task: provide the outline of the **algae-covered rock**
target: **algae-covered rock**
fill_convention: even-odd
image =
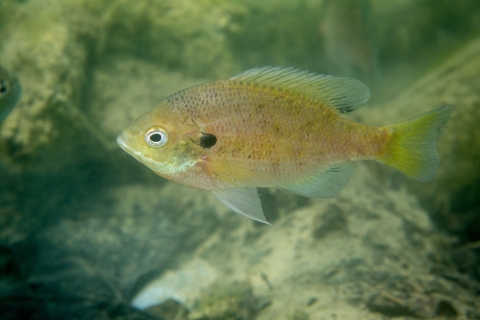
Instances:
[[[359,165],[354,181],[334,200],[316,200],[310,205],[280,217],[272,226],[256,226],[250,221],[238,217],[240,228],[215,234],[192,253],[192,259],[201,259],[217,271],[215,283],[221,283],[223,287],[211,287],[196,295],[197,303],[193,305],[189,319],[234,319],[278,319],[325,319],[332,316],[338,319],[383,319],[390,317],[441,319],[445,317],[449,319],[474,317],[480,305],[471,294],[475,287],[466,288],[452,280],[457,273],[443,265],[448,256],[445,247],[446,240],[437,234],[425,211],[419,208],[417,199],[404,187],[396,191],[383,188],[382,184],[370,179],[371,173],[364,167]],[[239,315],[244,305],[239,303],[243,294],[250,291],[256,302],[249,306],[256,311],[244,317]],[[141,291],[140,295],[148,295],[155,287],[153,283]],[[237,283],[249,283],[252,289],[239,291]],[[160,281],[156,290],[162,290]]]
[[[83,127],[76,117],[77,110],[81,105],[80,91],[85,75],[84,67],[87,57],[84,47],[71,32],[62,14],[62,10],[50,1],[43,2],[30,2],[9,19],[2,32],[5,36],[1,48],[2,63],[8,65],[18,76],[23,88],[23,95],[19,103],[2,125],[0,129],[0,148],[3,160],[8,159],[16,165],[24,165],[35,156],[37,162],[52,160],[52,154],[62,154],[67,162],[72,160],[72,140],[81,145],[82,139],[76,139],[75,130]]]
[[[97,44],[102,53],[122,52],[135,55],[149,60],[156,61],[167,67],[182,69],[186,74],[198,76],[221,76],[229,73],[234,66],[227,44],[226,33],[232,24],[232,17],[242,12],[243,6],[234,2],[205,0],[199,1],[151,1],[143,0],[134,2],[122,0],[118,1],[104,1],[94,4],[87,1],[78,1],[70,7],[91,12],[102,21],[102,29]]]
[[[478,213],[480,186],[480,150],[477,146],[480,139],[480,129],[478,125],[480,119],[480,39],[477,38],[456,51],[425,75],[419,79],[393,99],[364,113],[360,112],[364,119],[377,124],[398,122],[413,118],[423,113],[444,105],[454,105],[455,108],[438,145],[440,167],[434,181],[426,184],[412,181],[407,181],[414,192],[422,198],[422,203],[431,209],[435,221],[442,227],[458,236],[459,244],[478,241],[478,226],[480,219]],[[468,254],[462,251],[457,259],[469,265],[468,269],[475,275],[479,275],[480,271],[471,260],[478,261],[478,256],[473,248],[467,250]]]
[[[222,282],[213,285],[204,291],[198,304],[194,306],[194,311],[189,315],[189,319],[201,320],[214,319],[254,319],[261,310],[268,306],[270,302],[258,297],[254,296],[251,285],[247,282],[239,282],[235,281],[225,283],[222,279]]]
[[[95,196],[84,197],[80,195],[72,202],[57,203],[52,210],[30,210],[20,218],[14,210],[2,210],[2,219],[0,257],[8,267],[0,276],[0,309],[12,311],[12,320],[19,314],[36,315],[41,319],[58,318],[73,318],[79,314],[95,319],[110,319],[128,315],[140,319],[149,319],[148,314],[143,314],[130,304],[135,293],[153,278],[176,266],[182,253],[188,254],[212,234],[218,224],[218,212],[214,199],[203,193],[178,193],[178,187],[172,184],[166,186],[142,183],[114,188],[102,195],[102,201],[97,201]]]

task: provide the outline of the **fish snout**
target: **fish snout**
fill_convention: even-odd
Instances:
[[[121,134],[117,136],[117,142],[120,147],[125,151],[129,153],[131,153],[128,144],[128,136],[125,130],[121,132]]]

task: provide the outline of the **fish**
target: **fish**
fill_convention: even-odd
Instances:
[[[437,144],[454,106],[443,106],[411,120],[388,126],[371,126],[345,119],[342,115],[354,111],[367,102],[370,97],[370,89],[357,79],[318,74],[291,68],[267,66],[248,70],[230,78],[200,84],[175,93],[135,120],[123,130],[116,140],[122,149],[162,177],[189,187],[209,191],[233,211],[257,221],[269,224],[264,215],[257,188],[280,188],[305,197],[333,198],[348,184],[353,172],[353,162],[359,160],[375,160],[395,168],[407,176],[420,181],[433,181],[439,165]]]
[[[19,100],[21,96],[22,90],[20,83],[15,76],[0,65],[0,122],[4,120],[15,106]]]

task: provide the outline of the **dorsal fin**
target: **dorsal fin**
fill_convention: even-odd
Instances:
[[[230,80],[239,81],[261,85],[272,86],[297,92],[309,96],[334,108],[341,113],[345,113],[353,111],[367,102],[370,97],[370,91],[368,87],[358,80],[351,78],[326,75],[312,73],[291,67],[277,67],[267,66],[265,67],[251,69],[230,78]]]

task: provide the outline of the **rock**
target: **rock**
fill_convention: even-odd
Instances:
[[[454,271],[442,266],[449,253],[438,248],[442,243],[426,212],[421,209],[414,195],[409,193],[405,187],[395,191],[383,188],[381,183],[371,179],[371,171],[359,164],[354,180],[337,198],[330,200],[321,199],[313,200],[311,205],[279,217],[272,227],[260,225],[237,216],[239,227],[232,232],[215,234],[195,250],[191,259],[200,259],[217,269],[216,282],[235,289],[234,280],[250,284],[252,294],[258,301],[269,300],[268,304],[246,319],[321,319],[334,316],[338,319],[364,318],[377,319],[392,317],[440,318],[447,314],[452,318],[465,317],[480,307],[470,291],[450,279],[448,275]],[[211,288],[202,290],[190,316],[194,319],[232,319],[243,308],[237,303],[228,304],[229,314],[222,313],[224,301],[228,295],[213,284]],[[213,302],[211,291],[217,293]],[[205,309],[204,304],[211,305],[212,309]],[[152,291],[153,282],[146,287]]]
[[[9,19],[10,24],[5,27],[6,36],[1,51],[2,60],[18,75],[23,88],[23,97],[0,128],[0,152],[4,161],[8,161],[16,166],[27,166],[35,156],[38,166],[44,165],[52,169],[49,162],[56,158],[61,159],[62,164],[72,160],[74,146],[82,145],[82,141],[74,130],[69,129],[82,127],[77,115],[81,113],[81,101],[80,90],[85,77],[84,66],[87,60],[87,53],[84,47],[71,32],[69,27],[62,15],[62,10],[51,1],[47,1],[40,3],[29,3],[28,8],[23,7],[14,17]]]
[[[91,203],[91,199],[78,197],[76,204],[71,203],[66,206],[57,203],[56,214],[32,211],[21,218],[25,221],[16,221],[16,212],[2,212],[3,226],[1,234],[4,265],[11,277],[0,277],[0,309],[8,308],[16,315],[28,306],[29,310],[44,317],[55,317],[77,313],[88,315],[92,318],[100,318],[105,312],[111,318],[126,314],[131,316],[141,313],[130,303],[138,290],[151,280],[168,270],[174,268],[183,254],[187,255],[210,236],[218,223],[218,214],[222,214],[222,210],[215,210],[216,200],[204,193],[178,193],[178,186],[171,184],[165,186],[159,185],[138,184],[138,185],[121,186],[102,196],[103,201]],[[70,211],[71,204],[80,211]],[[40,215],[41,219],[37,221],[32,214]],[[52,305],[54,310],[48,311]],[[12,306],[12,299],[16,301]]]
[[[387,169],[390,177],[394,176],[398,180],[406,180],[411,189],[420,197],[422,202],[432,213],[432,217],[440,227],[456,235],[460,245],[471,246],[466,243],[478,241],[479,237],[476,227],[480,222],[477,208],[480,204],[479,196],[480,190],[480,149],[476,147],[480,138],[480,129],[478,125],[480,119],[480,38],[476,38],[444,60],[443,62],[402,92],[394,99],[360,113],[361,117],[367,122],[378,124],[388,124],[407,120],[444,105],[455,105],[455,108],[438,145],[440,167],[434,181],[426,184],[405,179],[399,174]],[[461,248],[456,256],[462,267],[478,277],[480,271],[477,266],[479,257],[472,249],[466,251]],[[472,256],[477,263],[471,263]],[[386,172],[383,167],[379,171]]]
[[[189,310],[181,304],[175,300],[170,299],[157,306],[152,307],[146,310],[146,313],[150,314],[156,317],[159,317],[163,319],[167,319],[186,320],[188,319]]]

